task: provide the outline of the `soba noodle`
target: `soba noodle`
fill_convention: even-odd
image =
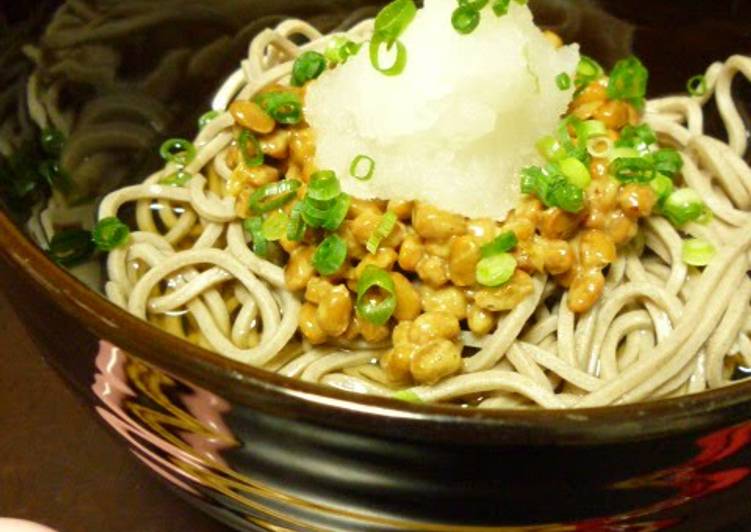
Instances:
[[[747,275],[751,245],[751,169],[744,160],[748,134],[730,90],[737,73],[751,80],[751,58],[736,56],[708,68],[705,97],[675,96],[648,101],[644,121],[658,133],[662,144],[678,148],[684,161],[684,181],[702,195],[715,217],[708,225],[690,223],[684,233],[710,241],[719,252],[704,271],[687,267],[681,256],[682,235],[666,220],[654,216],[642,227],[643,237],[630,244],[609,271],[604,297],[588,312],[577,317],[568,307],[553,281],[540,274],[534,278],[534,293],[516,308],[502,316],[494,333],[482,338],[465,331],[461,340],[477,352],[464,358],[462,372],[435,385],[412,387],[410,395],[426,402],[463,401],[485,408],[581,408],[672,397],[729,385],[737,367],[751,364],[751,281]],[[259,34],[250,45],[248,57],[217,93],[212,107],[221,113],[196,137],[197,157],[184,169],[195,176],[184,189],[161,185],[159,181],[176,171],[172,164],[137,185],[110,194],[99,207],[99,219],[116,216],[122,205],[135,204],[138,231],[133,233],[127,246],[108,256],[106,293],[111,300],[137,316],[232,359],[297,378],[360,393],[391,397],[395,393],[375,364],[386,346],[347,344],[312,347],[296,338],[301,301],[286,288],[283,269],[252,254],[232,197],[222,197],[220,179],[229,180],[231,173],[225,158],[233,141],[234,118],[227,110],[233,100],[248,100],[268,85],[283,81],[290,75],[294,59],[307,50],[322,50],[335,35],[323,35],[305,21],[289,20]],[[706,135],[703,108],[713,96],[730,140],[727,144]],[[370,19],[355,26],[345,36],[358,42],[370,38],[374,25]]]

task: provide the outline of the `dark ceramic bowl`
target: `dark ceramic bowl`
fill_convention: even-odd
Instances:
[[[239,530],[426,530],[437,531],[536,530],[652,530],[674,527],[689,530],[745,530],[751,481],[751,383],[680,399],[586,411],[483,412],[444,407],[412,406],[386,400],[366,399],[290,380],[232,362],[167,335],[121,311],[48,260],[21,229],[23,206],[6,197],[0,221],[1,282],[46,356],[140,460],[189,501]],[[301,16],[329,27],[366,2],[282,0],[76,2],[78,9],[65,22],[63,37],[41,39],[46,60],[69,47],[105,44],[115,51],[117,77],[133,81],[154,67],[154,60],[182,47],[240,35],[214,68],[196,73],[178,65],[174,95],[161,95],[170,103],[164,127],[167,133],[187,132],[212,92],[239,59],[253,31],[283,15]],[[567,40],[580,40],[586,53],[609,63],[633,50],[651,68],[653,93],[680,91],[688,78],[712,62],[738,52],[751,53],[751,7],[747,1],[658,0],[642,1],[553,0],[533,2],[541,21],[557,28]],[[6,8],[5,61],[21,42],[36,42],[57,4],[13,2]],[[101,95],[101,85],[80,79],[61,97],[77,109]],[[76,33],[76,23],[101,11],[118,10],[121,25],[113,35],[102,30],[113,17],[96,19],[93,33]],[[135,180],[150,163],[131,146],[123,163]],[[21,60],[15,69],[3,64],[4,87],[12,87],[30,72]],[[151,152],[158,144],[157,134],[140,148]]]

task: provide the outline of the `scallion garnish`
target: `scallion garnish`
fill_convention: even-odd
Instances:
[[[607,90],[607,94],[610,99],[628,101],[635,105],[638,109],[642,107],[646,94],[649,75],[648,71],[644,66],[634,55],[620,61],[616,64],[611,72]]]
[[[382,218],[378,226],[369,239],[366,245],[367,251],[372,254],[375,254],[383,241],[392,233],[397,223],[398,218],[395,213],[388,211]]]
[[[601,137],[596,137],[590,138],[587,142],[587,151],[589,155],[595,158],[601,158],[606,159],[611,156],[614,145],[613,141],[609,137],[603,136]]]
[[[340,270],[347,257],[347,245],[345,241],[337,235],[330,235],[317,248],[312,260],[314,267],[318,273],[324,276],[329,276],[333,275]]]
[[[50,258],[59,265],[66,267],[72,267],[77,265],[90,258],[96,249],[91,232],[80,229],[68,229],[54,235],[51,241],[47,252]]]
[[[264,221],[262,227],[263,237],[270,241],[278,241],[286,236],[290,220],[289,216],[282,211],[276,211],[268,216]]]
[[[656,194],[658,206],[661,209],[674,190],[674,185],[673,180],[666,176],[658,173],[657,175],[649,184],[652,189]]]
[[[557,86],[561,91],[565,91],[570,89],[572,85],[572,81],[570,75],[564,72],[557,76],[555,81]]]
[[[332,66],[344,63],[352,56],[356,55],[359,51],[362,45],[354,42],[342,36],[336,36],[328,43],[324,52],[324,56]]]
[[[164,186],[181,187],[185,186],[193,178],[193,174],[187,172],[183,169],[179,169],[179,170],[172,174],[162,179],[159,183]]]
[[[560,161],[558,164],[562,174],[565,176],[569,183],[583,190],[587,189],[591,183],[592,180],[590,172],[586,165],[579,160],[573,157],[569,157]]]
[[[393,399],[409,403],[416,404],[423,404],[424,402],[414,391],[407,389],[398,391],[392,395]]]
[[[250,196],[249,205],[251,212],[255,214],[263,214],[281,208],[294,198],[298,190],[302,185],[301,181],[287,179],[282,181],[268,184],[261,187]]]
[[[486,258],[503,253],[507,253],[513,250],[518,244],[518,239],[516,235],[513,231],[509,231],[503,233],[500,235],[490,243],[481,248],[481,253],[483,258]]]
[[[92,239],[97,249],[105,252],[109,252],[126,244],[130,235],[130,228],[116,217],[109,217],[99,221],[92,232]]]
[[[239,135],[238,140],[238,147],[243,159],[244,163],[247,168],[254,168],[263,165],[265,161],[265,157],[261,147],[260,142],[252,132],[244,129]],[[249,149],[249,144],[252,144],[253,148],[252,155]]]
[[[213,110],[207,112],[200,117],[198,121],[198,126],[199,130],[204,128],[221,114],[219,111]]]
[[[572,213],[579,213],[584,208],[584,196],[583,189],[571,184],[555,165],[548,165],[544,170],[535,166],[525,168],[522,172],[522,193],[527,194],[532,194],[536,196],[548,207],[557,207]]]
[[[349,210],[351,203],[351,198],[348,194],[342,193],[335,199],[333,204],[328,210],[322,225],[323,228],[329,231],[337,231],[345,219]]]
[[[583,54],[577,67],[575,82],[578,87],[582,88],[599,79],[604,73],[604,69],[593,59]]]
[[[690,266],[701,267],[707,266],[712,260],[716,253],[715,247],[710,243],[702,239],[690,239],[683,242],[682,253],[683,261]]]
[[[580,146],[585,145],[591,138],[607,136],[608,134],[607,128],[603,122],[596,120],[588,120],[586,121],[575,122],[575,127],[577,134],[577,139]]]
[[[416,16],[417,8],[413,0],[394,0],[380,11],[375,20],[373,37],[370,44],[370,57],[372,65],[380,72],[389,76],[399,75],[406,68],[407,56],[406,48],[398,39]],[[381,47],[385,45],[387,50],[391,50],[396,44],[396,56],[392,67],[382,67],[380,60]]]
[[[656,134],[648,124],[643,124],[636,126],[628,125],[624,127],[618,140],[615,144],[616,147],[633,148],[641,152],[645,152],[651,146],[657,143],[657,138]]]
[[[698,75],[689,79],[687,83],[687,90],[690,95],[694,97],[702,97],[706,95],[708,90],[708,86],[706,76],[702,75]]]
[[[455,30],[461,34],[467,35],[473,32],[480,24],[481,16],[479,10],[468,5],[460,5],[453,13],[451,22]]]
[[[185,139],[177,138],[167,140],[163,143],[160,149],[160,155],[165,161],[173,163],[181,167],[187,166],[195,159],[197,152],[193,143]]]
[[[328,202],[333,200],[339,196],[341,192],[340,184],[336,175],[333,171],[326,170],[316,172],[311,176],[308,191],[308,197],[318,202]]]
[[[557,161],[566,156],[566,152],[562,148],[559,142],[552,136],[546,136],[539,140],[536,145],[538,151],[542,157],[551,162]]]
[[[397,304],[395,283],[387,272],[373,265],[368,265],[364,270],[357,284],[357,313],[360,317],[373,324],[379,326],[385,325],[394,313]],[[380,293],[374,294],[370,293],[376,290]]]
[[[362,181],[368,181],[373,178],[376,166],[375,160],[370,157],[363,154],[361,154],[354,158],[350,167],[350,175],[356,179]]]
[[[297,242],[301,241],[305,233],[305,223],[302,218],[303,202],[297,202],[293,207],[290,214],[290,219],[287,230],[287,240],[293,242]]]
[[[683,168],[683,159],[676,149],[664,148],[651,153],[646,156],[651,161],[654,166],[656,171],[665,175],[671,178],[675,178],[677,174],[679,174]]]
[[[484,8],[489,4],[489,0],[459,0],[459,7],[467,7],[478,10],[478,11]]]
[[[623,184],[630,183],[647,184],[653,180],[656,176],[656,172],[654,164],[646,158],[639,157],[635,158],[618,158],[611,163],[609,170],[612,175]]]
[[[498,17],[505,16],[508,12],[510,6],[511,0],[494,0],[492,7],[493,11]],[[522,5],[526,5],[528,0],[515,0],[517,4]]]
[[[307,51],[298,57],[294,62],[291,81],[292,86],[298,87],[302,87],[309,81],[317,79],[327,68],[327,61],[323,54],[313,51]]]
[[[517,265],[516,259],[510,253],[501,253],[484,258],[477,264],[476,275],[477,280],[480,285],[493,288],[501,286],[510,281],[516,271]]]
[[[301,122],[303,117],[302,107],[302,103],[299,97],[295,94],[291,92],[269,92],[257,96],[254,101],[270,116],[279,124],[288,125],[295,125]]]
[[[263,219],[259,216],[258,216],[244,220],[243,225],[244,229],[251,237],[253,251],[257,256],[264,257],[268,257],[269,248],[269,244],[263,233]]]
[[[668,197],[661,209],[661,213],[674,225],[678,227],[682,226],[692,221],[698,221],[704,214],[707,209],[703,201],[699,195],[695,190],[688,188],[683,188],[675,191]]]

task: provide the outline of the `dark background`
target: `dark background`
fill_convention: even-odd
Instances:
[[[189,506],[148,473],[126,449],[96,421],[92,414],[45,363],[4,296],[0,293],[0,517],[15,517],[39,522],[62,532],[88,532],[95,531],[118,532],[220,532],[228,530]]]

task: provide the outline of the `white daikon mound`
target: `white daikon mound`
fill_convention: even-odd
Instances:
[[[570,103],[574,88],[562,92],[557,86],[555,77],[565,72],[573,78],[580,57],[577,45],[556,49],[535,25],[529,8],[512,1],[509,15],[498,18],[489,7],[483,10],[481,24],[473,34],[461,35],[452,27],[451,19],[456,0],[427,0],[401,39],[408,51],[407,67],[399,76],[387,77],[375,70],[370,61],[367,45],[344,65],[326,73],[310,85],[306,99],[306,118],[316,133],[318,168],[336,170],[345,191],[360,199],[418,200],[464,216],[503,219],[520,199],[520,169],[539,162],[534,143],[553,131]],[[350,176],[351,161],[361,154],[376,160],[376,172],[371,180],[363,183]]]

